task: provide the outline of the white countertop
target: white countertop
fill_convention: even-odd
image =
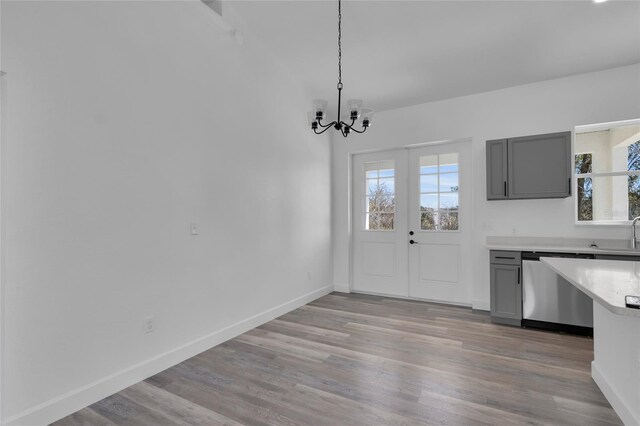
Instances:
[[[486,247],[491,250],[521,251],[542,252],[576,253],[586,253],[609,254],[640,255],[640,251],[636,252],[631,252],[612,249],[606,249],[594,248],[583,246],[560,246],[542,245],[520,244],[510,245],[512,244],[487,244]]]
[[[635,256],[640,256],[640,249],[632,251],[629,247],[630,243],[626,240],[604,239],[564,238],[540,237],[525,237],[487,236],[486,247],[491,250],[523,251],[540,252],[579,253],[604,254]],[[589,246],[593,243],[598,244],[596,248]]]
[[[632,316],[640,318],[640,310],[625,307],[625,295],[640,295],[640,262],[605,260],[558,258],[541,258],[542,262],[546,264],[557,273],[611,312],[621,315]]]

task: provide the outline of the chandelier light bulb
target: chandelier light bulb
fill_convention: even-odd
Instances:
[[[314,109],[315,117],[317,120],[321,120],[325,118],[328,102],[323,100],[314,100],[313,105]]]
[[[310,123],[311,128],[315,130],[316,129],[318,128],[317,117],[317,115],[316,111],[309,111],[307,114],[309,125]]]
[[[362,100],[356,99],[352,99],[347,102],[349,114],[349,118],[353,120],[357,119],[360,117],[362,109]]]
[[[369,108],[364,108],[362,111],[362,119],[363,127],[367,127],[367,128],[371,126],[372,119],[375,111]]]

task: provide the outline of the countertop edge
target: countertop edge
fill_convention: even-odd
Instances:
[[[515,245],[485,244],[485,247],[490,250],[521,251],[543,252],[578,253],[598,254],[609,255],[634,256],[640,256],[640,250],[636,253],[622,250],[601,248],[567,246],[537,246]]]
[[[611,312],[615,314],[630,317],[636,317],[640,318],[640,310],[636,310],[631,308],[616,306],[611,304],[596,293],[585,287],[580,283],[576,281],[571,277],[565,274],[549,262],[547,258],[543,258],[540,260],[544,263],[559,275],[568,281],[581,291],[589,296],[594,300]]]

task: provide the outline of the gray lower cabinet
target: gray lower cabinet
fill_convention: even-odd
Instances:
[[[504,251],[495,251],[491,250],[490,277],[490,290],[491,318],[492,322],[520,326],[522,318],[522,292],[521,277],[520,252]]]
[[[517,199],[565,198],[571,196],[571,131],[547,134],[486,141],[487,159],[487,200]]]

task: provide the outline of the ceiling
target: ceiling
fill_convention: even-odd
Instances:
[[[358,98],[378,111],[621,66],[640,62],[640,1],[613,1],[597,4],[589,0],[553,1],[388,1],[342,0],[344,98]],[[230,5],[245,23],[247,36],[258,38],[297,75],[312,97],[324,99],[335,105],[337,74],[337,1],[262,1],[232,1]]]

